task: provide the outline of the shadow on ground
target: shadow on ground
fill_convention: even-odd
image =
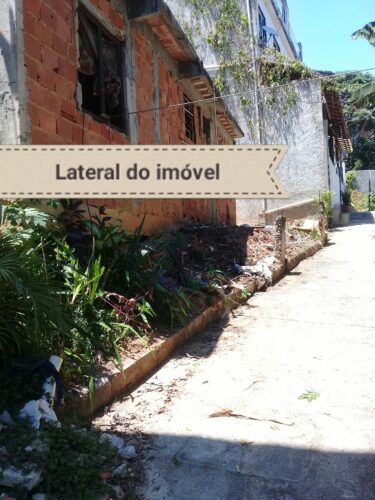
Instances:
[[[350,215],[350,225],[359,225],[374,224],[375,222],[375,212],[352,212]]]
[[[375,454],[334,451],[322,451],[310,449],[300,449],[282,446],[253,444],[249,436],[249,441],[237,442],[217,440],[194,436],[178,436],[164,435],[155,438],[146,454],[146,485],[140,488],[148,500],[307,500],[338,500],[345,499],[368,500],[375,499]],[[174,454],[167,456],[165,450],[175,450]]]

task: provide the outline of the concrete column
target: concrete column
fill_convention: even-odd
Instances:
[[[286,216],[278,216],[276,220],[275,246],[275,255],[276,259],[280,261],[283,266],[285,265],[286,255]]]

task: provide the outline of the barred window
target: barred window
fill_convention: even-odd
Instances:
[[[124,80],[123,75],[122,52],[122,42],[111,35],[88,13],[80,7],[79,12],[79,60],[78,77],[82,91],[82,108],[96,117],[126,132]]]
[[[185,105],[184,105],[185,127],[185,134],[188,139],[195,144],[196,140],[195,120],[194,115],[194,104],[189,101],[191,101],[185,94],[184,96],[184,101]]]

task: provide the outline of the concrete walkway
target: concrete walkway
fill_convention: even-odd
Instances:
[[[117,419],[119,430],[147,433],[153,436],[145,456],[146,477],[141,492],[147,500],[308,500],[375,499],[375,224],[359,224],[332,233],[331,245],[305,262],[273,288],[252,298],[247,306],[242,307],[225,327],[216,326],[208,330],[183,350],[130,398],[115,404],[105,418]],[[298,399],[308,391],[315,392],[316,400]]]

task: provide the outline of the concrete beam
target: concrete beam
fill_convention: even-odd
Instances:
[[[288,205],[264,212],[265,224],[268,225],[275,223],[278,217],[281,216],[285,217],[289,220],[296,220],[301,219],[319,214],[320,204],[315,200],[311,199],[305,201]]]

